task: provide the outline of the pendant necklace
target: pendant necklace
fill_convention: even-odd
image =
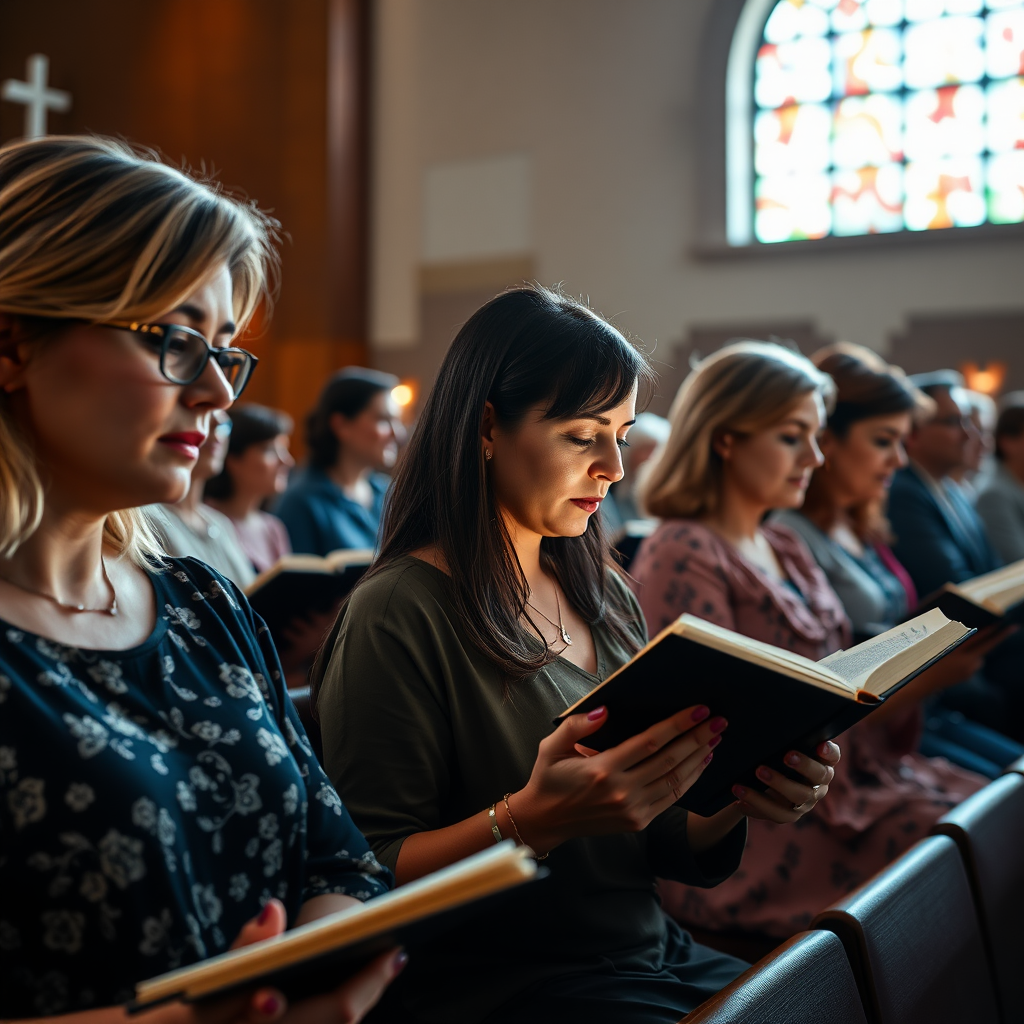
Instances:
[[[6,582],[23,591],[49,600],[63,610],[74,614],[87,613],[100,613],[115,616],[119,614],[116,592],[107,572],[104,560],[101,556],[101,569],[104,580],[109,588],[112,596],[110,607],[99,608],[87,607],[82,604],[74,604],[63,602],[53,594],[30,587],[4,576],[0,576]]]
[[[562,641],[568,646],[572,645],[573,641],[563,625],[561,614],[557,588],[556,586],[555,591],[556,606],[558,617],[558,623],[553,621],[528,600],[526,604],[559,631]]]

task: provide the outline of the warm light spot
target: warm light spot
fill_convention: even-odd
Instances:
[[[967,388],[988,395],[993,395],[999,392],[1005,379],[1007,368],[1005,364],[998,362],[994,362],[981,369],[976,363],[965,363],[961,368]]]
[[[409,384],[401,383],[392,389],[391,396],[398,406],[405,408],[413,402],[415,395],[413,387]]]

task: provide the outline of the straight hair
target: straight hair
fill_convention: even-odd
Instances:
[[[227,456],[240,456],[250,447],[271,441],[282,435],[290,435],[295,427],[291,418],[286,412],[253,403],[232,407],[228,412],[232,424]],[[207,481],[203,490],[204,498],[227,499],[234,496],[234,484],[227,461],[219,474]]]
[[[482,306],[462,327],[445,356],[385,505],[380,555],[359,585],[388,569],[397,560],[423,547],[433,546],[447,569],[446,586],[458,620],[473,644],[498,667],[509,685],[539,670],[557,657],[524,627],[529,588],[494,496],[480,439],[486,402],[492,403],[500,426],[512,431],[532,407],[543,406],[545,419],[556,420],[604,412],[623,403],[637,386],[645,394],[654,382],[647,360],[622,334],[581,302],[537,285],[511,289]],[[638,647],[629,627],[629,608],[615,599],[607,574],[621,571],[611,555],[597,512],[581,536],[542,539],[541,564],[554,575],[575,610],[592,625],[601,624],[631,651]],[[340,629],[344,608],[317,657],[311,676],[314,703]]]
[[[339,414],[350,420],[364,411],[377,394],[391,391],[400,381],[392,374],[361,367],[347,367],[334,375],[323,388],[316,405],[307,418],[306,437],[310,464],[316,468],[327,469],[337,464],[341,445],[331,425],[331,416]]]

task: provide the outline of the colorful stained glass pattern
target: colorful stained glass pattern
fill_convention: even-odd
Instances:
[[[756,61],[754,83],[755,238],[767,242],[911,230],[918,231],[1024,221],[1024,0],[780,0],[769,15]]]

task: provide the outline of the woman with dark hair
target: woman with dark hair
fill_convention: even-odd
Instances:
[[[552,720],[625,662],[647,640],[643,616],[609,553],[597,512],[611,485],[623,476],[619,451],[634,420],[637,392],[652,382],[648,364],[620,333],[580,303],[534,286],[506,292],[477,311],[459,332],[444,360],[394,484],[378,559],[345,605],[313,671],[328,771],[380,858],[405,883],[506,838],[526,844],[551,865],[551,878],[494,910],[490,918],[413,957],[414,974],[390,1009],[404,1021],[674,1022],[743,969],[740,962],[696,945],[659,910],[655,874],[713,886],[739,865],[747,815],[792,822],[825,795],[832,768],[806,757],[797,764],[807,784],[779,778],[773,796],[754,793],[707,820],[673,806],[708,764],[728,724],[707,707],[690,707],[602,754],[586,749],[587,736],[604,724],[605,709],[571,717],[552,732]],[[459,982],[438,981],[442,967]]]
[[[933,401],[915,388],[900,369],[887,365],[876,353],[860,346],[840,343],[817,352],[812,361],[835,381],[838,399],[819,440],[825,463],[813,473],[802,508],[777,512],[773,518],[801,535],[843,603],[857,640],[888,630],[912,614],[918,597],[910,577],[888,546],[892,535],[884,513],[885,496],[894,473],[907,462],[902,443],[911,430],[913,416],[929,413]],[[914,749],[929,756],[943,756],[955,764],[988,777],[997,777],[1005,766],[1024,753],[1022,746],[935,703],[922,720],[921,699],[965,682],[981,669],[985,653],[1006,637],[1004,632],[972,639],[928,672],[922,674],[890,701],[886,729],[874,732],[897,757]],[[981,689],[987,685],[979,678],[967,685]]]
[[[227,452],[221,472],[206,483],[204,501],[230,519],[243,550],[258,573],[268,569],[291,551],[287,530],[279,518],[264,511],[262,507],[266,500],[282,493],[287,488],[288,472],[295,462],[289,451],[289,440],[293,427],[292,419],[284,412],[254,404],[236,406],[230,410],[231,431]]]
[[[293,551],[324,556],[337,549],[375,548],[389,479],[379,471],[393,468],[405,433],[391,391],[398,383],[396,376],[369,369],[349,366],[329,380],[307,422],[308,467],[296,475],[275,510],[287,528]]]

